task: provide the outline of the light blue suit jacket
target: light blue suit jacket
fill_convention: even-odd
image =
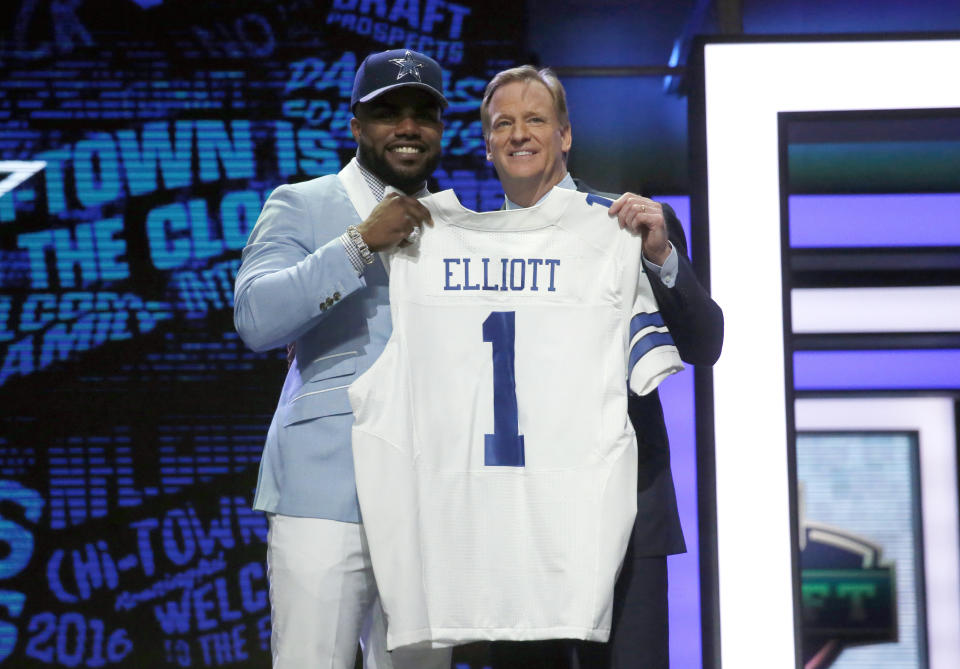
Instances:
[[[339,238],[348,226],[359,224],[375,203],[353,162],[339,174],[277,188],[268,199],[244,249],[235,287],[234,325],[245,343],[258,352],[296,342],[296,360],[290,367],[266,438],[253,508],[286,515],[359,522],[351,443],[352,414],[346,388],[379,357],[392,331],[386,273],[379,257],[359,278]]]

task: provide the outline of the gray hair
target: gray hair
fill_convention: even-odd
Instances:
[[[565,90],[554,72],[549,68],[537,69],[531,65],[523,65],[498,72],[490,81],[485,88],[480,110],[483,134],[485,138],[489,135],[491,122],[489,107],[494,93],[501,87],[510,83],[535,81],[544,85],[550,93],[554,103],[554,109],[562,130],[570,126],[566,100]]]

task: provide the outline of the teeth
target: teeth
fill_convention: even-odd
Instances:
[[[395,147],[391,150],[394,152],[413,154],[414,153],[419,153],[419,149],[415,147],[407,147],[404,146],[400,147]]]
[[[515,152],[511,155],[515,156],[523,156],[532,155],[534,154],[530,151],[517,151],[519,152]]]

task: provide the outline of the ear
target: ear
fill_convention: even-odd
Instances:
[[[359,142],[359,138],[361,134],[361,127],[360,123],[356,117],[352,117],[350,122],[350,126],[351,132],[355,142]]]
[[[486,158],[488,162],[492,162],[493,160],[492,154],[492,150],[490,145],[489,138],[485,135],[484,139],[486,151]]]
[[[572,127],[568,124],[561,132],[562,145],[561,145],[564,156],[569,152],[572,145]]]

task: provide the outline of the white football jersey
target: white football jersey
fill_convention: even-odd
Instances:
[[[613,590],[636,513],[637,454],[634,432],[627,415],[627,386],[644,395],[682,366],[642,268],[641,238],[621,229],[607,213],[610,200],[556,187],[542,203],[526,209],[478,213],[465,209],[450,190],[420,200],[431,212],[434,226],[426,228],[419,243],[387,253],[393,333],[381,357],[348,390],[354,411],[353,448],[360,507],[388,627],[388,648],[425,643],[440,646],[494,639],[517,640],[568,638],[604,641],[609,637]]]

